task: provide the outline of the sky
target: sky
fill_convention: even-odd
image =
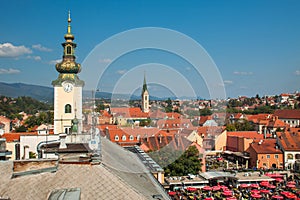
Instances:
[[[71,10],[72,26],[72,32],[75,37],[77,62],[82,63],[82,71],[78,76],[86,82],[85,90],[98,89],[102,91],[120,93],[132,93],[139,94],[145,74],[150,95],[157,96],[165,96],[169,95],[210,98],[264,95],[271,95],[294,92],[300,90],[300,0],[249,0],[241,1],[235,0],[223,1],[219,0],[207,1],[192,0],[188,1],[165,0],[107,1],[87,1],[29,0],[23,1],[11,0],[1,2],[0,23],[0,81],[8,83],[24,83],[52,87],[51,82],[57,78],[58,73],[55,69],[55,63],[61,59],[63,51],[62,45],[67,28],[68,11]]]

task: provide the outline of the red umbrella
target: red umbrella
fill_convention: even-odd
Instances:
[[[237,198],[235,197],[230,197],[226,198],[226,200],[237,200]]]
[[[256,189],[254,189],[250,191],[252,192],[250,193],[260,193],[260,191]]]
[[[259,185],[257,184],[251,184],[250,187],[255,188],[259,188]]]
[[[240,186],[241,188],[245,188],[249,187],[248,184],[241,184]]]
[[[275,185],[269,184],[267,187],[271,189],[275,189],[277,187]]]
[[[209,186],[205,186],[204,185],[203,190],[206,190],[209,191],[213,189]]]
[[[281,178],[275,178],[275,181],[279,182],[283,182],[284,180]]]
[[[232,191],[231,190],[227,190],[222,193],[224,196],[232,196]]]
[[[290,188],[294,188],[297,187],[293,184],[287,184],[289,185],[285,185]]]
[[[250,195],[254,198],[262,198],[262,195],[255,193]]]
[[[221,187],[219,186],[213,186],[212,189],[213,191],[217,191],[221,189]]]
[[[290,181],[286,184],[291,184],[296,185],[296,182],[294,181]]]
[[[227,186],[223,185],[219,187],[223,188],[221,189],[223,190],[227,190],[229,188]]]
[[[290,199],[294,199],[298,197],[294,194],[292,193],[291,193],[287,195],[286,194],[286,198]]]
[[[259,191],[262,193],[266,193],[264,194],[270,193],[270,190],[263,189]]]
[[[269,184],[269,182],[267,181],[262,181],[260,184],[260,186],[267,187]]]
[[[188,186],[187,191],[192,192],[196,191],[198,189],[193,187],[189,187]]]
[[[175,191],[171,191],[167,193],[171,196],[173,196],[177,193]]]
[[[209,197],[207,198],[203,199],[205,200],[213,200],[213,198]]]
[[[284,197],[279,195],[276,195],[272,196],[272,199],[278,199],[276,200],[280,199],[278,200],[284,199]]]

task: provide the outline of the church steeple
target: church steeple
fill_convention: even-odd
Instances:
[[[146,79],[146,75],[144,72],[144,79],[142,91],[141,98],[142,96],[142,111],[146,113],[150,112],[149,111],[149,93],[147,87]]]
[[[75,62],[76,59],[75,54],[76,43],[73,42],[74,38],[75,38],[71,31],[71,17],[70,12],[69,10],[68,18],[68,22],[67,33],[64,35],[65,41],[62,45],[64,49],[62,58],[62,62],[56,64],[56,70],[60,73],[59,78],[61,81],[68,80],[73,81],[77,81],[75,80],[79,78],[75,75],[81,71],[81,66],[80,64]]]
[[[147,91],[146,77],[146,75],[144,72],[144,78],[143,87],[142,94],[146,91]]]

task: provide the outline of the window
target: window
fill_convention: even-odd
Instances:
[[[65,107],[65,113],[71,113],[71,105],[70,104],[66,104]]]
[[[274,154],[274,158],[277,159],[280,157],[276,154],[275,156]]]
[[[70,55],[71,53],[71,46],[67,46],[67,52],[66,53]]]
[[[270,155],[267,155],[266,158],[269,159],[270,159]]]
[[[119,141],[119,138],[117,134],[114,139],[116,140],[114,141]]]
[[[287,154],[287,159],[293,159],[293,155],[291,154]]]
[[[137,135],[137,140],[140,140],[140,135]]]
[[[126,136],[124,134],[122,137],[123,142],[124,141],[126,141]]]
[[[131,134],[129,139],[132,140],[130,141],[134,140],[134,138]]]

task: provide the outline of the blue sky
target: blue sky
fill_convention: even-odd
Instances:
[[[147,27],[160,27],[176,31],[190,37],[202,46],[216,65],[224,83],[227,97],[247,96],[279,94],[285,92],[293,92],[300,89],[300,1],[296,0],[280,1],[276,0],[226,1],[156,1],[55,1],[35,1],[31,0],[23,1],[1,1],[0,24],[0,81],[11,83],[19,82],[38,85],[51,86],[51,81],[58,77],[54,65],[56,60],[61,59],[62,53],[61,43],[65,41],[62,35],[66,34],[68,10],[71,10],[72,22],[72,31],[75,36],[75,41],[78,45],[76,54],[78,63],[83,63],[93,49],[102,42],[115,35],[131,29]],[[110,64],[108,69],[104,74],[98,86],[102,91],[111,91],[124,76],[137,66],[143,65],[130,81],[142,84],[144,72],[146,71],[148,81],[154,84],[151,92],[151,84],[149,88],[151,94],[159,96],[167,93],[155,87],[156,80],[154,70],[147,69],[147,63],[156,63],[165,65],[182,75],[191,86],[197,96],[210,98],[207,86],[200,75],[195,72],[191,64],[180,58],[163,51],[151,50],[145,50],[128,53],[113,61],[108,57],[101,57],[101,51],[98,59]],[[186,85],[178,82],[175,75],[159,73],[162,79],[174,80],[174,84],[170,87],[166,85],[160,85],[174,93],[179,96],[189,95],[186,91]],[[84,75],[85,79],[94,70],[90,67]],[[132,89],[138,92],[138,87]],[[128,81],[121,84],[125,86]]]

